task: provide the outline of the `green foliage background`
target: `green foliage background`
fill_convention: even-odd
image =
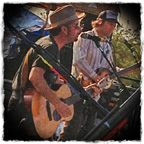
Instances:
[[[126,30],[122,27],[118,27],[113,35],[112,42],[112,48],[115,65],[119,67],[125,68],[136,63],[137,62],[141,60],[141,50],[140,33],[140,28],[138,28],[134,30],[130,29],[126,29]],[[141,72],[139,71],[134,71],[136,72],[132,72],[127,75],[124,76],[127,78],[129,78],[133,80],[128,80],[124,78],[122,78],[122,80],[127,86],[138,87],[140,86],[140,82],[141,78],[140,76]],[[124,43],[124,39],[126,39],[127,40],[130,45],[131,43],[131,48],[127,48],[129,47]],[[131,51],[133,51],[135,55],[136,59],[134,57]]]

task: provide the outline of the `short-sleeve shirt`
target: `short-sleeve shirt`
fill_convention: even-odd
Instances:
[[[45,79],[47,82],[49,84],[53,82],[52,78],[56,77],[56,74],[52,71],[51,70],[42,60],[33,48],[30,48],[30,49],[27,53],[22,63],[22,64],[18,70],[13,80],[12,89],[17,91],[21,90],[23,91],[28,88],[33,87],[31,82],[30,82],[28,78],[29,76],[30,71],[32,67],[39,67],[45,69],[45,73],[44,75]],[[52,36],[47,36],[38,40],[36,43],[37,44],[41,46],[41,48],[43,48],[47,51],[51,54],[52,54],[54,58],[58,60],[60,57],[60,53],[58,49],[58,47]],[[45,42],[45,46],[43,47],[43,45]]]
[[[44,63],[40,57],[33,48],[30,48],[25,57],[21,65],[15,75],[12,85],[12,95],[9,102],[9,110],[15,109],[16,108],[16,104],[21,105],[21,110],[20,115],[25,115],[26,110],[24,104],[24,96],[23,98],[25,91],[29,88],[33,88],[33,86],[29,79],[29,74],[33,66],[34,67],[39,67],[44,69],[45,71],[44,77],[50,87],[54,84],[55,84],[57,78],[57,74],[54,73],[47,64]],[[42,46],[39,48],[43,48],[50,54],[66,68],[70,74],[71,69],[70,67],[72,64],[72,46],[66,45],[68,46],[64,46],[59,52],[58,46],[55,41],[53,37],[51,35],[40,38],[36,43],[36,44]],[[22,108],[23,106],[23,110]]]

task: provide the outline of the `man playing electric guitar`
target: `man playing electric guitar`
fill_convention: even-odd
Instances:
[[[83,80],[87,80],[90,79],[96,83],[97,83],[103,78],[105,74],[103,73],[102,75],[98,75],[98,70],[101,68],[106,68],[109,70],[110,70],[110,66],[109,65],[103,56],[101,52],[95,43],[95,42],[90,39],[86,39],[81,37],[83,36],[79,36],[78,41],[75,43],[74,48],[74,61],[75,73],[77,77],[78,77],[81,72],[83,76]],[[97,18],[96,21],[93,22],[94,27],[91,31],[85,32],[88,34],[93,36],[97,36],[104,39],[103,42],[100,42],[102,48],[106,56],[110,63],[112,63],[113,59],[112,56],[112,52],[109,40],[108,41],[108,37],[110,37],[115,29],[116,25],[119,24],[116,13],[110,10],[106,10],[106,11],[101,12]],[[99,89],[99,87],[95,87],[94,90],[96,94],[95,96],[97,96],[97,94],[102,92],[102,89]],[[99,99],[98,97],[97,100]]]

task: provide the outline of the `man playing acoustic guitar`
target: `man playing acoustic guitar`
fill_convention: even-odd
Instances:
[[[102,72],[101,74],[103,75],[98,74],[101,67],[102,68],[106,68],[110,71],[110,67],[108,63],[105,59],[101,52],[97,46],[94,41],[89,38],[85,39],[86,38],[83,38],[82,34],[77,41],[74,46],[74,64],[76,77],[81,80],[83,86],[86,87],[92,83],[92,82],[97,83],[108,73]],[[90,36],[95,36],[100,38],[104,40],[100,42],[102,48],[108,60],[109,60],[111,64],[113,60],[112,56],[112,52],[111,47],[109,42],[108,37],[110,37],[115,29],[116,25],[119,24],[118,19],[117,21],[117,16],[114,11],[109,10],[107,10],[100,13],[97,18],[96,21],[93,22],[93,29],[85,33],[89,35]],[[94,87],[94,90],[93,97],[95,97],[97,101],[99,98],[98,94],[102,92],[102,89],[98,87]]]
[[[51,103],[55,108],[61,118],[66,118],[73,114],[72,113],[69,107],[57,97],[55,93],[51,89],[51,85],[55,84],[57,80],[58,76],[51,70],[49,66],[45,64],[41,57],[37,54],[33,48],[30,48],[25,57],[19,69],[14,78],[12,87],[13,91],[9,101],[8,110],[8,115],[11,126],[13,130],[14,139],[18,139],[27,140],[39,138],[35,130],[36,127],[37,132],[41,133],[41,130],[47,129],[48,131],[47,124],[43,123],[45,122],[46,118],[50,113],[45,115],[47,116],[42,119],[38,118],[38,116],[43,114],[43,111],[38,111],[45,105],[48,106],[45,101],[40,108],[39,104],[43,98],[47,101]],[[37,45],[39,45],[50,53],[56,60],[61,62],[60,51],[66,43],[67,44],[76,41],[82,29],[79,26],[79,19],[84,17],[84,15],[77,15],[72,5],[68,5],[61,7],[57,8],[50,16],[51,25],[44,30],[50,30],[50,35],[43,37],[36,42]],[[38,106],[32,106],[33,110],[33,115],[29,112],[27,110],[24,104],[24,96],[25,91],[29,88],[34,88],[35,92],[35,100]],[[43,132],[41,137],[46,139],[49,138],[45,136]],[[33,119],[37,123],[37,127],[34,126]],[[43,125],[42,129],[38,128]],[[45,134],[48,134],[47,131]],[[63,58],[67,56],[61,57]],[[67,61],[67,59],[64,60]]]

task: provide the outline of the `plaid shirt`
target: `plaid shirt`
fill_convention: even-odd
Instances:
[[[74,45],[74,55],[73,64],[75,68],[75,73],[77,77],[81,71],[82,70],[90,77],[93,79],[97,75],[96,71],[97,69],[102,67],[110,69],[110,67],[109,65],[103,56],[101,52],[94,42],[92,40],[88,39],[81,38],[80,35],[78,40]],[[110,47],[108,39],[104,39],[104,42],[100,42],[101,46],[109,61],[111,62],[113,61],[112,54],[111,45]],[[91,29],[93,30],[87,32],[88,34],[97,36],[95,29]],[[87,76],[84,76],[85,81],[87,78],[88,80]]]

